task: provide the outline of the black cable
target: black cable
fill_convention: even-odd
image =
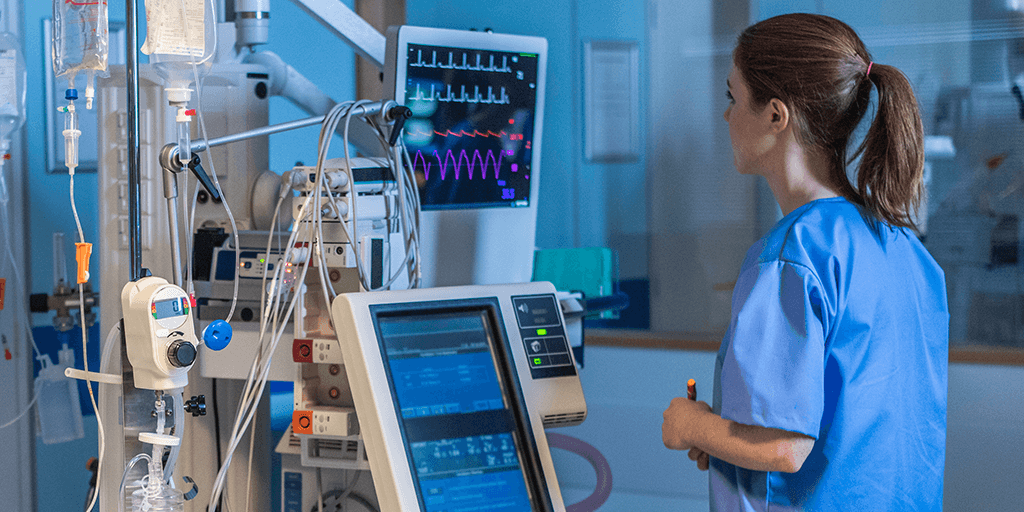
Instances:
[[[371,512],[380,512],[379,509],[372,505],[372,503],[364,497],[354,492],[349,492],[346,499],[350,499],[361,505]],[[325,503],[324,511],[334,512],[341,511],[342,509],[343,502],[340,501],[334,505],[333,511],[329,511],[326,506],[327,499],[332,498],[339,498],[344,494],[344,490],[336,489],[331,491],[326,492],[323,496]],[[314,505],[309,512],[319,512],[317,509],[319,505]]]
[[[217,458],[217,469],[219,470],[222,464],[220,428],[219,415],[219,408],[217,402],[217,378],[212,378],[212,403],[214,419],[215,435],[215,441],[216,445],[215,449]],[[218,511],[223,509],[223,497],[216,507]]]
[[[97,482],[98,462],[98,458],[92,457],[88,459],[86,466],[91,473],[91,477],[89,483],[89,487],[83,509],[83,511],[87,511],[94,495],[97,491],[96,486]]]

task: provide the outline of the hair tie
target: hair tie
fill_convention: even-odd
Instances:
[[[866,76],[869,76],[871,71],[871,68],[873,64],[873,61],[870,61],[868,67],[867,66]]]

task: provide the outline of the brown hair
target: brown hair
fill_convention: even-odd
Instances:
[[[908,79],[896,68],[872,62],[870,54],[852,28],[839,20],[815,14],[787,14],[765,20],[749,27],[740,35],[733,56],[734,63],[749,87],[754,106],[762,107],[773,98],[778,98],[792,110],[798,138],[805,146],[821,150],[832,161],[827,178],[837,191],[852,202],[863,206],[877,218],[894,226],[915,228],[912,215],[918,210],[923,189],[923,130],[917,103]],[[877,112],[864,140],[848,160],[847,150],[851,136],[868,109],[872,82],[879,92]],[[846,167],[859,156],[861,160],[857,173],[855,189],[847,177]]]

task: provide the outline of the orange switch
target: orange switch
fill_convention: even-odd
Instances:
[[[303,411],[298,410],[293,411],[292,428],[293,433],[298,434],[312,434],[312,411]]]
[[[80,284],[88,282],[90,276],[89,271],[89,261],[91,254],[91,250],[92,244],[88,243],[76,243],[76,260],[78,265],[77,282]]]
[[[313,363],[312,346],[312,339],[293,339],[293,361],[300,363]]]

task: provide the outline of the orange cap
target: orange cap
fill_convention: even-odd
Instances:
[[[91,250],[92,244],[88,243],[76,243],[76,260],[78,265],[77,282],[80,284],[88,282],[90,274],[89,273],[89,261],[91,254]]]

